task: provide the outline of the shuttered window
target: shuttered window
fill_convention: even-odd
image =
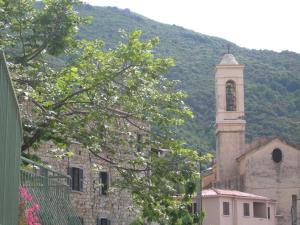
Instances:
[[[102,171],[100,173],[100,185],[101,183],[100,190],[100,195],[107,195],[109,186],[109,176],[108,172]]]
[[[71,177],[72,178],[71,185],[70,185],[72,190],[77,191],[83,191],[83,170],[79,168],[74,167],[70,167],[72,168],[69,168],[69,172],[68,173]]]

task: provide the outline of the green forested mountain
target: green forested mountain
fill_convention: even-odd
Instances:
[[[78,38],[97,39],[103,39],[109,49],[120,41],[120,29],[128,32],[138,29],[142,29],[145,38],[159,36],[161,41],[155,52],[158,56],[169,56],[175,59],[176,66],[170,70],[169,78],[181,80],[181,88],[187,92],[189,96],[187,100],[195,115],[194,120],[188,122],[185,128],[179,132],[182,136],[186,137],[189,143],[205,148],[214,148],[214,127],[215,109],[213,68],[221,59],[230,43],[232,52],[240,63],[245,65],[245,83],[247,134],[248,140],[264,135],[277,135],[300,145],[300,54],[284,51],[280,53],[264,50],[251,50],[239,47],[233,43],[220,38],[205,35],[191,31],[175,25],[168,25],[156,22],[127,10],[121,10],[114,7],[94,7],[85,4],[79,11],[83,15],[93,15],[93,24],[81,28]]]

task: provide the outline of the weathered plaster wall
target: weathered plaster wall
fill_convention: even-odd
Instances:
[[[216,225],[220,224],[220,211],[219,198],[215,197],[213,198],[203,198],[202,202],[203,206],[203,210],[205,214],[205,219],[204,217],[203,225]]]
[[[203,207],[206,214],[205,218],[202,225],[275,225],[275,203],[261,200],[249,199],[240,198],[236,197],[230,197],[221,196],[217,197],[203,197]],[[266,212],[268,207],[270,207],[270,219],[266,218],[255,218],[253,212],[253,202],[262,202],[266,204]],[[223,202],[229,202],[230,214],[228,215],[223,215]],[[250,216],[244,216],[243,203],[249,203],[250,208]]]
[[[248,192],[253,193],[271,198],[277,201],[277,213],[278,225],[286,225],[291,224],[291,207],[292,195],[295,194],[299,196],[300,192],[300,151],[284,143],[280,139],[275,139],[270,143],[257,149],[257,150],[250,153],[241,160],[241,172],[243,172],[245,176],[245,191]],[[276,148],[282,149],[283,155],[282,162],[277,163],[272,160],[272,151]],[[298,207],[298,221],[300,218],[300,207]]]
[[[239,175],[238,172],[239,172],[238,165],[237,161],[235,160],[241,153],[240,149],[241,149],[244,144],[245,138],[244,132],[242,131],[238,131],[234,132],[219,132],[217,135],[217,180],[220,181],[228,179],[230,179]]]

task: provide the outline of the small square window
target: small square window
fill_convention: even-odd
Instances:
[[[223,202],[223,215],[228,216],[226,215],[230,215],[230,207],[228,206],[230,206],[229,203],[230,202]]]
[[[243,203],[244,216],[250,216],[250,207],[249,203]]]

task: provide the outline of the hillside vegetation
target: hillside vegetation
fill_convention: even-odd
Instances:
[[[251,50],[239,47],[233,43],[220,38],[205,35],[188,30],[178,26],[159,23],[136,14],[127,9],[123,10],[113,7],[96,7],[85,5],[80,8],[80,14],[93,16],[93,24],[81,28],[78,38],[95,39],[103,39],[108,49],[120,41],[120,30],[130,31],[141,29],[144,33],[144,38],[159,36],[160,43],[155,52],[158,56],[168,56],[174,58],[177,67],[172,68],[168,76],[181,81],[181,88],[187,92],[189,96],[187,100],[195,115],[194,121],[189,121],[183,130],[177,132],[187,139],[188,143],[203,149],[214,149],[214,123],[215,115],[214,78],[213,67],[220,61],[229,43],[232,52],[240,63],[245,65],[245,84],[247,132],[247,139],[250,140],[258,136],[265,136],[276,135],[300,145],[300,55],[289,51],[284,51],[280,53],[264,50]]]

